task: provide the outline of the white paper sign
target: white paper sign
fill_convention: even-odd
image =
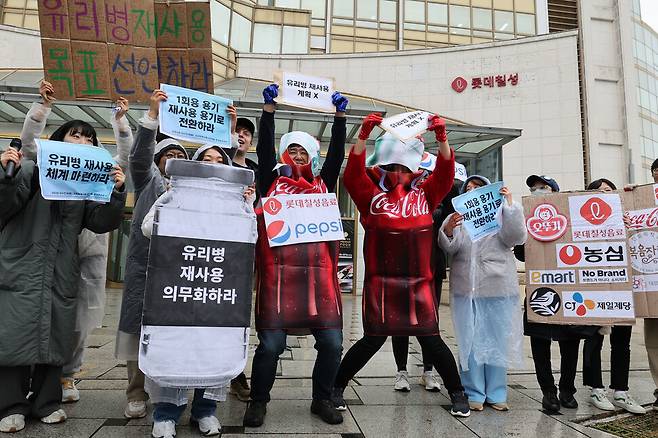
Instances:
[[[314,242],[344,240],[344,235],[341,217],[335,193],[319,194],[281,195],[262,199],[263,213],[270,247]]]
[[[590,195],[574,196],[569,197],[569,206],[572,229],[573,241],[603,240],[610,239],[624,239],[626,236],[625,226],[623,220],[623,213],[619,194],[594,194]]]
[[[465,181],[468,177],[466,168],[463,164],[456,162],[455,163],[455,179],[462,180],[460,181]]]
[[[594,318],[635,318],[633,296],[631,291],[587,291],[569,292],[565,291],[562,295],[563,301],[563,313],[565,317]]]
[[[393,135],[400,140],[404,141],[412,138],[427,131],[429,117],[433,114],[423,111],[413,111],[392,116],[385,119],[381,122],[380,127]]]
[[[275,72],[275,80],[279,85],[279,97],[276,99],[277,103],[281,103],[293,106],[324,112],[335,112],[337,108],[333,105],[331,97],[335,90],[334,80],[330,78],[316,77],[294,72]]]

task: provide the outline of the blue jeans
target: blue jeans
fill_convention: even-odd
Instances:
[[[215,415],[217,405],[216,401],[203,398],[205,390],[203,389],[195,389],[191,412],[192,418],[198,420],[202,418]],[[153,419],[157,422],[172,420],[177,424],[186,407],[186,405],[177,406],[177,405],[170,403],[155,403],[154,406]]]
[[[255,352],[252,365],[251,386],[251,400],[269,402],[271,389],[275,381],[278,359],[285,349],[287,332],[283,330],[262,330],[257,333],[259,340],[259,344]],[[315,329],[311,331],[316,341],[314,347],[318,352],[312,375],[313,389],[313,399],[320,400],[329,400],[338,368],[340,364],[342,352],[342,329]]]
[[[473,357],[473,353],[471,353],[468,364],[469,370],[466,371],[460,368],[461,379],[464,389],[469,401],[481,403],[503,403],[507,401],[507,370],[503,367],[494,366],[487,364],[478,364]]]

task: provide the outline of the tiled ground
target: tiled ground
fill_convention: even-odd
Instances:
[[[465,419],[455,419],[445,410],[449,403],[446,392],[428,393],[416,384],[410,393],[396,393],[392,388],[395,366],[389,341],[362,371],[345,394],[349,405],[343,425],[329,426],[310,415],[311,384],[310,376],[315,356],[312,338],[290,337],[288,344],[291,348],[282,357],[265,424],[259,429],[242,428],[242,421],[245,405],[232,397],[218,407],[218,416],[223,426],[223,436],[229,438],[251,435],[260,437],[299,437],[320,436],[325,438],[442,437],[591,437],[612,436],[570,421],[601,413],[587,403],[588,391],[580,386],[576,396],[581,406],[576,410],[563,410],[561,415],[548,416],[541,411],[541,392],[535,379],[527,338],[525,345],[526,363],[524,369],[511,372],[509,378],[509,412],[499,413],[488,408]],[[90,336],[84,367],[80,375],[81,402],[65,406],[70,419],[61,425],[47,426],[31,420],[25,430],[13,435],[17,438],[38,437],[87,437],[102,438],[150,436],[151,427],[150,418],[129,421],[123,418],[125,379],[125,366],[114,359],[114,339],[120,304],[120,290],[108,290],[105,327],[97,330]],[[630,386],[632,393],[640,403],[651,403],[654,384],[647,369],[641,321],[633,330]],[[345,348],[349,347],[362,333],[360,318],[360,297],[355,300],[349,297],[344,300],[345,322]],[[408,369],[415,383],[422,370],[418,344],[412,339]],[[442,305],[440,310],[443,335],[450,347],[456,351],[448,306]],[[180,438],[199,436],[198,432],[188,426],[189,410],[177,431]],[[605,350],[603,368],[609,370],[609,352]],[[554,350],[553,369],[558,369],[559,354]],[[610,378],[606,371],[604,381]]]

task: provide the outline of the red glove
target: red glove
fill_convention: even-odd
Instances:
[[[370,134],[374,127],[380,124],[383,119],[380,113],[371,113],[363,120],[362,124],[358,138],[361,140],[366,140],[369,138]]]
[[[439,116],[435,114],[435,115],[430,116],[428,120],[429,122],[428,130],[434,131],[437,141],[442,143],[447,141],[447,134],[445,120]]]

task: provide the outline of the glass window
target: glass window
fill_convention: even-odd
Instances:
[[[326,12],[326,5],[325,0],[301,0],[301,9],[310,10],[312,11],[312,18],[325,18]]]
[[[444,4],[428,3],[428,22],[438,24],[448,24],[448,6]]]
[[[485,29],[489,30],[492,29],[492,10],[490,9],[473,8],[473,28]]]
[[[376,22],[372,21],[366,21],[356,20],[355,25],[358,27],[375,29],[378,27]]]
[[[379,16],[380,21],[391,22],[397,22],[397,2],[394,0],[379,0],[380,14],[380,18]]]
[[[533,35],[536,33],[535,28],[535,15],[518,13],[516,15],[516,29],[517,33]]]
[[[421,1],[411,0],[405,0],[404,21],[425,22],[425,3]]]
[[[234,12],[232,14],[231,37],[230,44],[235,50],[243,52],[250,52],[251,28],[251,23],[248,19]]]
[[[404,29],[409,30],[414,30],[425,31],[425,24],[409,23],[405,22],[404,25]]]
[[[494,11],[495,25],[495,30],[501,32],[509,32],[514,33],[514,24],[513,22],[514,16],[512,12],[502,11],[496,10]]]
[[[275,4],[277,7],[299,9],[300,7],[300,0],[276,0]]]
[[[466,28],[470,28],[470,7],[450,5],[450,27]]]
[[[211,28],[212,38],[225,45],[228,45],[230,24],[230,10],[225,6],[214,0],[211,3],[211,14],[212,24]]]
[[[333,0],[333,6],[334,16],[349,17],[354,17],[354,0]]]
[[[373,20],[377,20],[377,0],[357,0],[356,6],[357,10],[357,18],[360,19]]]
[[[296,26],[283,26],[282,53],[308,53],[308,28]]]
[[[269,24],[264,24],[256,23],[254,27],[253,52],[258,53],[280,53],[281,37],[281,26]]]

